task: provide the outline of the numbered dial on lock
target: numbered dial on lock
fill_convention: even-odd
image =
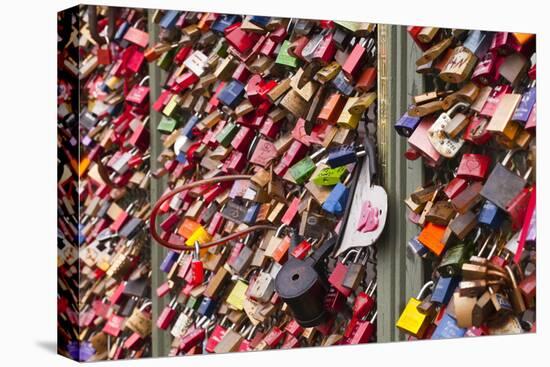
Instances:
[[[462,113],[456,113],[459,109],[468,107],[467,103],[458,103],[450,109],[449,112],[442,112],[437,119],[428,130],[428,137],[435,150],[445,158],[451,158],[455,156],[462,147],[465,141],[460,137],[453,134],[456,129],[451,129],[448,127],[455,126],[464,128],[466,125],[468,120],[467,116]]]

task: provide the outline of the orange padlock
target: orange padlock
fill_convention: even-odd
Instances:
[[[430,222],[428,222],[419,235],[418,239],[422,244],[436,255],[440,256],[444,249],[445,245],[442,241],[446,230],[446,226],[437,225]]]

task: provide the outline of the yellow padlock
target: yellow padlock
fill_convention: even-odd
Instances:
[[[349,129],[356,129],[359,123],[362,114],[355,114],[350,112],[351,107],[354,106],[359,99],[359,97],[349,97],[337,121],[337,125],[344,128]]]
[[[191,235],[186,241],[185,243],[186,245],[191,247],[195,246],[195,242],[200,242],[198,243],[202,245],[211,241],[212,238],[209,233],[205,230],[203,226],[199,225]]]
[[[230,307],[240,311],[242,311],[244,307],[245,300],[247,299],[246,295],[247,287],[248,289],[248,284],[241,280],[238,280],[232,290],[228,296],[226,300]]]
[[[417,338],[421,338],[432,320],[433,315],[425,314],[419,311],[417,307],[421,304],[426,290],[433,288],[434,282],[429,280],[421,289],[417,297],[410,299],[397,322],[396,327],[405,332]]]

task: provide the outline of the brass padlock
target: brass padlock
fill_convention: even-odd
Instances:
[[[450,83],[460,83],[469,77],[477,61],[477,57],[468,49],[462,46],[460,46],[455,48],[451,57],[438,76],[444,81]]]

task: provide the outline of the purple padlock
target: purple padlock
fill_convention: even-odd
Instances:
[[[536,102],[536,87],[531,87],[523,94],[519,105],[516,109],[512,118],[512,121],[516,121],[523,125],[525,125],[528,120],[531,113],[533,109],[533,107]]]
[[[167,273],[170,271],[174,264],[177,260],[180,254],[174,251],[169,251],[160,266],[160,270],[165,273]]]

